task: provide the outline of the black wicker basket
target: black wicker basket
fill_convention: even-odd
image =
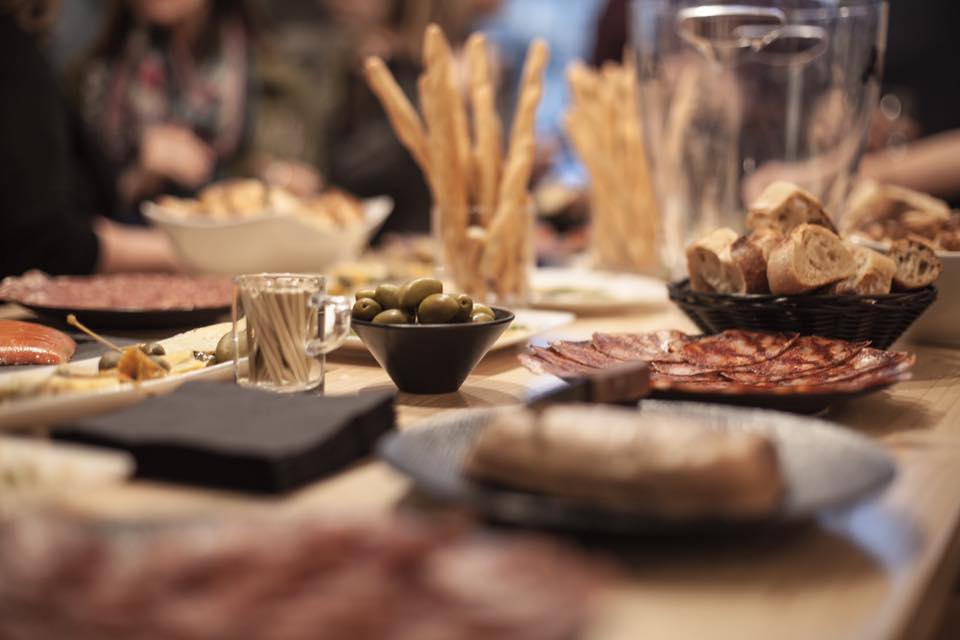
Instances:
[[[711,334],[734,328],[773,332],[797,332],[803,335],[816,335],[853,341],[870,340],[874,347],[887,349],[937,298],[937,288],[932,285],[918,290],[874,296],[833,295],[815,294],[784,296],[753,294],[740,295],[697,292],[691,290],[688,279],[669,284],[669,296],[704,333]]]

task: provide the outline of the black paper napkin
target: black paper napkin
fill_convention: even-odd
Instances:
[[[324,476],[370,454],[378,438],[394,427],[393,392],[366,393],[354,396],[322,396],[310,394],[275,394],[224,383],[198,382],[187,384],[170,394],[154,398],[117,412],[83,419],[53,429],[54,438],[127,450],[136,458],[137,477],[141,477],[254,492],[275,493],[291,490]]]

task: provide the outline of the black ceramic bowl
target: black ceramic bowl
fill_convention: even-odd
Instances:
[[[487,323],[418,324],[380,324],[354,319],[352,325],[358,336],[401,391],[425,394],[447,393],[456,391],[490,348],[514,320],[514,313],[501,308],[494,308],[495,320]]]

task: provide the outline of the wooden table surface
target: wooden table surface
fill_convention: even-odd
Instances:
[[[722,539],[640,540],[589,543],[590,548],[621,560],[628,574],[601,598],[586,637],[607,640],[712,638],[885,639],[923,640],[935,632],[960,568],[960,350],[903,343],[899,345],[919,354],[913,379],[890,389],[831,408],[824,417],[874,437],[891,449],[900,464],[897,480],[882,497],[846,513],[832,515],[795,530]],[[372,459],[281,499],[268,499],[144,482],[100,489],[69,500],[71,505],[94,514],[121,517],[270,506],[293,510],[381,514],[410,504],[408,480]],[[421,418],[451,409],[520,403],[534,387],[555,384],[555,380],[536,377],[519,367],[514,350],[490,353],[458,393],[435,396],[397,395],[400,428],[411,428]],[[586,318],[552,333],[550,337],[579,338],[598,330],[638,331],[666,327],[693,328],[677,311],[668,308],[619,318]],[[393,387],[383,371],[367,356],[335,357],[328,362],[327,392],[336,394]]]

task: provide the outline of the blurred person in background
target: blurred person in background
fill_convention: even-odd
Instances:
[[[908,0],[891,0],[882,97],[868,143],[868,152],[861,164],[861,175],[882,182],[895,183],[949,200],[955,207],[960,203],[960,83],[947,53],[955,48],[956,35],[960,26],[960,5],[954,0],[925,0],[921,7]]]
[[[257,176],[304,194],[317,190],[321,180],[312,165],[316,160],[315,123],[311,121],[310,87],[302,76],[272,53],[268,40],[260,33],[261,21],[252,4],[245,0],[113,0],[94,49],[80,65],[75,80],[77,98],[86,121],[105,143],[105,150],[118,176],[118,191],[125,213],[137,220],[139,203],[163,193],[189,196],[210,182],[232,176]]]
[[[52,274],[131,270],[174,270],[177,265],[167,239],[158,231],[132,228],[115,223],[102,216],[114,210],[114,181],[110,169],[95,140],[84,127],[80,118],[71,110],[48,59],[43,55],[40,42],[54,15],[57,3],[51,0],[0,0],[0,123],[0,277],[38,268]]]

